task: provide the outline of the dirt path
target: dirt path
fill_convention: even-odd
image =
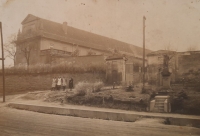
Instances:
[[[12,136],[10,135],[19,136],[67,136],[65,135],[74,136],[133,136],[131,135],[138,136],[167,136],[171,135],[176,136],[189,136],[187,135],[200,136],[200,130],[196,128],[188,127],[170,126],[161,124],[162,120],[152,119],[143,119],[136,122],[127,122],[111,121],[95,119],[84,118],[64,116],[54,115],[45,114],[27,111],[13,109],[6,107],[1,107],[0,116],[0,135],[3,136]]]

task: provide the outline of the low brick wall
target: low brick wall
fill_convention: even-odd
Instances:
[[[37,90],[48,90],[51,88],[52,78],[55,77],[61,76],[61,77],[65,76],[68,80],[71,76],[74,80],[74,84],[75,84],[81,81],[86,81],[90,82],[99,81],[105,81],[105,74],[91,74],[93,73],[73,74],[66,73],[64,74],[35,74],[17,75],[6,75],[5,78],[6,90],[6,94],[13,94],[23,92],[27,92]],[[0,74],[0,95],[2,95],[3,86],[2,85],[2,77]]]

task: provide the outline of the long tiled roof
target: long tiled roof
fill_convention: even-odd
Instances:
[[[142,55],[142,48],[123,42],[110,38],[92,33],[69,26],[67,26],[67,33],[66,35],[63,29],[63,24],[62,24],[44,19],[37,17],[34,16],[29,14],[28,16],[30,17],[30,16],[39,20],[40,24],[40,29],[44,30],[43,31],[43,36],[48,38],[52,38],[54,39],[63,41],[71,43],[78,45],[85,46],[85,47],[97,49],[107,51],[110,49],[116,49],[122,52],[130,54],[135,55],[138,57],[141,57]]]
[[[87,47],[100,49],[105,50],[109,49],[110,48],[114,48],[118,50],[130,53],[133,53],[129,46],[129,44],[119,41],[106,37],[102,36],[92,33],[82,30],[69,26],[67,26],[67,34],[65,34],[61,24],[47,20],[43,19],[41,19],[43,24],[43,31],[47,32],[49,35],[52,34],[59,36],[67,40],[68,41],[73,42],[77,44],[83,45]]]

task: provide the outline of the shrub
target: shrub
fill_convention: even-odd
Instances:
[[[80,96],[85,96],[86,94],[86,90],[81,90],[77,91],[77,94],[75,95]]]
[[[172,103],[171,104],[172,108],[172,112],[174,112],[184,114],[188,114],[199,115],[200,113],[200,109],[199,104],[200,106],[200,101],[198,97],[194,96],[191,96],[193,97],[189,97],[188,99],[181,98],[177,98],[173,99]]]
[[[200,106],[200,100],[198,95],[193,95],[189,96],[185,93],[187,92],[182,91],[175,95],[171,102],[172,110],[172,112],[180,113],[185,114],[194,114],[199,115],[200,113],[200,109],[199,104]]]
[[[81,65],[83,64],[74,64],[66,62],[61,62],[63,63],[51,64],[53,65],[47,64],[39,64],[26,66],[24,65],[18,65],[13,67],[7,68],[5,69],[5,73],[10,74],[24,74],[33,73],[31,74],[38,73],[61,73],[65,72],[70,73],[82,73],[86,72],[95,73],[105,73],[106,69],[106,66],[101,64]],[[2,70],[0,70],[0,75],[2,72]]]
[[[154,99],[156,95],[156,92],[154,91],[153,90],[150,94],[150,98],[149,99],[150,101]]]
[[[148,90],[144,88],[142,88],[141,93],[142,94],[147,94],[148,92]]]
[[[128,91],[135,91],[133,90],[134,86],[132,85],[130,85],[126,87],[126,91],[130,92]]]
[[[104,85],[103,82],[99,81],[99,82],[92,83],[86,82],[80,82],[75,86],[76,92],[77,90],[77,95],[79,95],[83,96],[90,93],[95,92],[97,92],[101,90]]]
[[[75,86],[76,92],[77,90],[77,95],[82,96],[86,95],[88,91],[89,91],[93,88],[90,88],[90,86],[88,82],[80,82]]]
[[[104,83],[101,81],[97,82],[95,82],[93,88],[93,92],[97,92],[102,91],[100,90],[104,87]]]
[[[183,104],[184,100],[183,98],[176,97],[172,99],[171,104],[171,111],[177,113],[182,113],[183,108]]]
[[[128,91],[135,91],[133,90],[134,86],[133,83],[128,82],[130,83],[122,82],[121,85],[122,89]]]
[[[198,96],[193,96],[195,97],[190,97],[189,99],[184,101],[183,104],[183,112],[187,114],[193,114],[200,115],[200,108],[199,104],[200,106],[200,101]]]
[[[156,79],[150,79],[152,80],[148,80],[148,83],[151,85],[156,85]]]

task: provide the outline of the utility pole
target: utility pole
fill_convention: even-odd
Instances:
[[[4,65],[4,59],[5,61],[4,54],[3,41],[2,27],[2,23],[0,22],[1,36],[1,40],[2,54],[2,58],[0,58],[1,61],[2,59],[2,73],[3,77],[2,75],[3,81],[2,79],[3,83],[3,102],[5,102],[5,78]]]
[[[145,22],[146,18],[147,17],[143,16],[143,88],[144,90],[145,82]]]

